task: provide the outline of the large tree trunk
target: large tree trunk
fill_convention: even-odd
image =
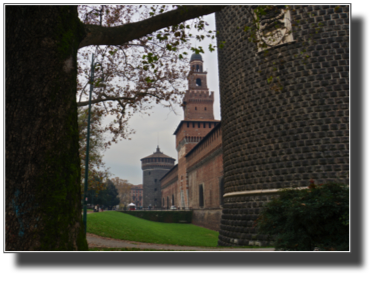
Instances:
[[[81,219],[80,168],[78,149],[78,134],[76,94],[76,77],[77,73],[76,56],[79,43],[84,37],[83,27],[78,18],[76,6],[6,6],[6,250],[87,250],[88,248]]]

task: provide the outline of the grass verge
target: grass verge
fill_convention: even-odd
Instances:
[[[164,223],[154,222],[135,217],[130,215],[114,211],[107,211],[99,213],[87,215],[87,232],[106,237],[117,239],[149,243],[194,246],[215,247],[217,246],[218,238],[218,232],[190,224]]]

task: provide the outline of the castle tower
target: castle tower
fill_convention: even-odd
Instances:
[[[175,159],[172,158],[166,155],[161,152],[158,145],[155,153],[141,159],[142,164],[143,176],[143,204],[144,208],[148,208],[150,206],[156,208],[161,208],[161,193],[160,178],[164,176],[174,165]]]
[[[214,97],[213,91],[210,95],[207,86],[207,72],[203,72],[203,61],[200,54],[192,54],[190,61],[190,66],[191,70],[188,77],[188,84],[189,86],[183,99],[184,119],[180,123],[174,133],[176,136],[176,147],[178,154],[178,177],[180,186],[176,189],[179,191],[174,194],[176,200],[175,203],[181,208],[187,208],[189,203],[189,197],[185,155],[197,145],[220,121],[214,119],[213,109]]]
[[[185,94],[183,102],[184,114],[184,120],[214,120],[213,109],[214,98],[213,91],[209,96],[209,90],[207,87],[207,72],[203,72],[203,62],[201,54],[192,54],[190,61],[190,72],[188,78],[188,85],[189,87]]]
[[[286,12],[279,7],[261,18],[260,35],[273,33],[268,24],[269,18],[282,23],[276,27],[275,35],[282,35],[266,38],[262,37],[263,41],[278,40],[273,47],[261,47],[248,40],[248,33],[236,27],[250,26],[253,20],[252,6],[228,6],[216,14],[216,30],[219,31],[218,43],[226,42],[225,48],[218,50],[220,92],[221,96],[222,127],[224,174],[224,203],[218,244],[223,246],[238,245],[254,245],[255,240],[264,245],[265,238],[256,232],[255,221],[259,215],[263,204],[270,200],[278,189],[293,187],[308,187],[311,178],[318,184],[333,180],[349,184],[349,10],[349,6],[344,6],[311,5],[307,6],[293,6]],[[317,21],[324,25],[315,36],[316,40],[320,39],[316,45],[310,44],[306,49],[309,55],[309,64],[304,64],[296,57],[303,51],[304,35],[312,35],[309,13],[314,14]],[[279,83],[267,80],[272,74],[274,78],[281,78]],[[290,18],[300,22],[291,29]],[[279,29],[292,31],[287,37]],[[327,37],[335,34],[339,37]]]

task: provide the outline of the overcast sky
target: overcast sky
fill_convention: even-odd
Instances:
[[[146,115],[136,114],[130,119],[130,127],[136,130],[135,134],[130,136],[132,140],[124,140],[112,145],[109,149],[104,152],[104,161],[109,170],[114,175],[111,177],[117,177],[128,180],[131,184],[141,184],[143,181],[143,176],[140,159],[149,155],[156,151],[159,136],[159,143],[160,149],[163,153],[176,159],[177,163],[177,152],[175,148],[175,137],[173,134],[180,121],[184,118],[182,108],[178,106],[175,108],[177,115],[169,109],[158,105],[149,111],[150,116]],[[214,118],[220,120],[219,85],[218,78],[217,51],[210,53],[207,48],[209,43],[205,41],[197,44],[198,46],[202,46],[205,52],[202,56],[204,63],[204,68],[208,73],[207,80],[209,91],[214,91],[215,98],[214,107]],[[215,20],[214,13],[205,17],[205,19],[210,25],[207,29],[215,29]]]

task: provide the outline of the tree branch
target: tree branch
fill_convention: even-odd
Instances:
[[[161,99],[159,96],[149,93],[139,92],[140,93],[136,93],[134,97],[111,97],[107,96],[104,98],[91,100],[91,104],[94,104],[102,102],[111,101],[118,101],[120,104],[120,100],[125,100],[131,102],[135,102],[138,96],[143,96],[141,97],[148,96],[155,97]],[[79,107],[85,106],[89,105],[89,101],[84,101],[82,102],[78,102],[77,105]]]
[[[175,10],[167,12],[145,20],[139,22],[127,24],[115,27],[106,27],[95,25],[85,25],[86,36],[80,43],[79,48],[91,45],[121,45],[125,43],[142,37],[169,26],[178,24],[190,19],[209,14],[219,11],[226,6],[198,5],[193,5],[191,6],[182,6]]]

